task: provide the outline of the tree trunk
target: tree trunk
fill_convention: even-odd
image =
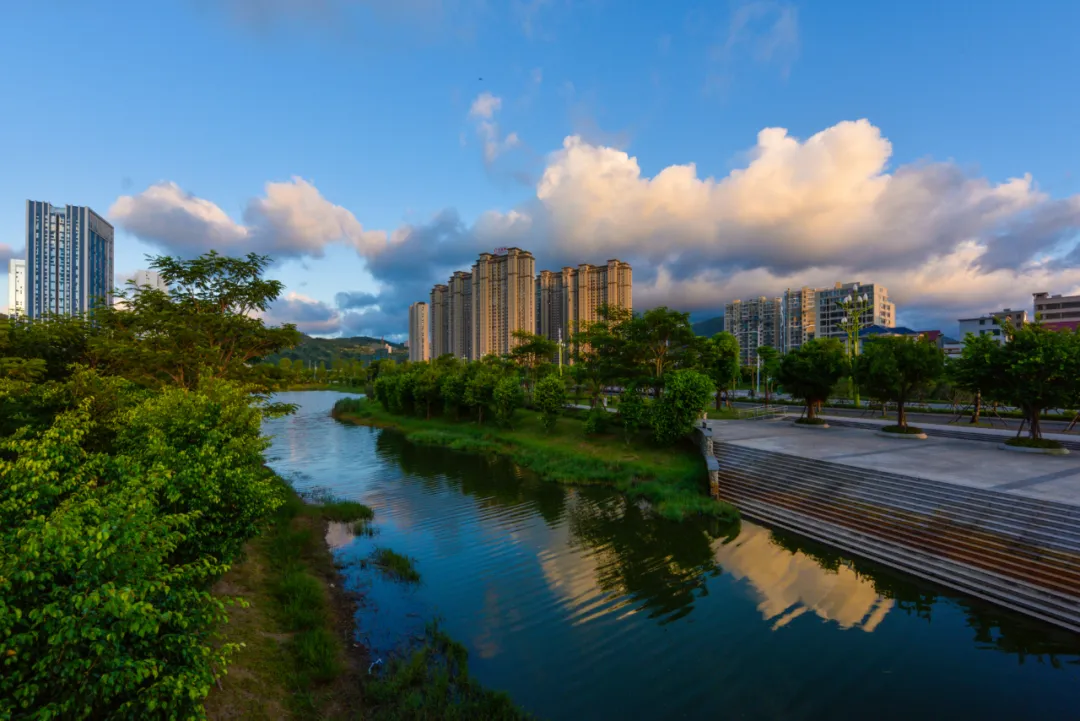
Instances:
[[[978,424],[981,410],[981,391],[977,390],[975,395],[974,408],[970,423],[973,424]]]
[[[907,428],[905,405],[905,399],[902,397],[897,400],[897,410],[898,426],[902,428]]]
[[[721,391],[718,387],[715,393],[715,410],[719,410],[721,407]]]
[[[769,404],[770,400],[770,391],[767,379],[764,385],[765,389],[765,395],[764,399],[766,408]]]
[[[478,407],[478,425],[482,425],[483,413],[483,407],[482,405]]]
[[[1034,406],[1032,406],[1030,410],[1029,427],[1029,434],[1031,439],[1041,439],[1041,427],[1040,422],[1041,408]]]
[[[809,401],[806,406],[807,412],[807,419],[811,421],[816,418],[816,401]]]

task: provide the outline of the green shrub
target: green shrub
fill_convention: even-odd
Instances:
[[[1060,442],[1051,439],[1041,438],[1035,439],[1028,437],[1006,439],[1005,443],[1012,446],[1043,449],[1060,449],[1064,447]]]
[[[609,412],[602,406],[599,405],[592,408],[587,415],[585,422],[585,432],[589,435],[595,435],[603,433],[606,429],[609,421]]]
[[[496,384],[493,391],[493,405],[497,422],[504,427],[511,427],[515,412],[524,405],[524,396],[520,379],[514,374],[502,377]]]
[[[653,404],[649,415],[655,441],[663,445],[670,445],[690,433],[696,421],[704,411],[715,390],[715,385],[709,377],[696,371],[683,369],[666,374],[664,391],[659,400]]]
[[[916,435],[924,433],[921,429],[911,426],[889,425],[881,428],[882,432],[901,434]]]
[[[648,413],[649,409],[642,396],[636,389],[630,388],[625,390],[620,394],[618,408],[618,417],[623,429],[625,439],[627,443],[643,428],[648,424]]]
[[[560,414],[566,406],[566,390],[562,378],[554,374],[545,377],[538,382],[534,396],[536,408],[541,414],[542,424],[546,432],[551,432],[554,428]]]

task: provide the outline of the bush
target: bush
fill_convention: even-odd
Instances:
[[[820,418],[813,418],[808,417],[804,418],[799,418],[794,421],[796,424],[807,425],[826,425],[827,423],[824,419]]]
[[[610,414],[603,406],[599,405],[592,408],[587,415],[584,426],[586,434],[591,435],[595,435],[603,433],[606,429],[609,419]]]
[[[883,432],[891,433],[917,435],[925,432],[921,429],[911,426],[890,425],[882,427]]]
[[[663,394],[653,405],[649,415],[655,440],[660,444],[669,445],[686,436],[692,429],[696,420],[702,415],[715,390],[715,385],[709,377],[692,370],[678,370],[665,375],[665,386]]]
[[[643,428],[648,424],[648,407],[642,395],[635,389],[626,389],[619,395],[618,417],[623,429],[625,439],[627,443]]]
[[[500,379],[495,385],[493,392],[493,402],[496,419],[501,426],[511,427],[515,412],[524,405],[524,396],[520,379],[515,375],[507,375]]]
[[[540,380],[537,385],[534,396],[535,405],[542,415],[542,423],[545,431],[550,433],[554,428],[560,413],[564,410],[567,401],[564,383],[559,375],[551,374]]]

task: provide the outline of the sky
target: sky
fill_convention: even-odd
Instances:
[[[956,333],[957,318],[1031,305],[1031,292],[1080,293],[1080,42],[1080,2],[1045,0],[960,2],[541,0],[99,0],[0,4],[0,261],[24,255],[26,199],[89,206],[115,225],[117,283],[148,264],[147,255],[268,254],[286,291],[267,313],[268,322],[293,322],[306,333],[405,337],[409,303],[428,299],[431,286],[497,247],[517,246],[534,252],[538,271],[617,257],[634,265],[634,308],[667,305],[707,319],[732,300],[849,280],[883,284],[897,304],[899,324]],[[1,262],[0,302],[7,303],[7,262]]]

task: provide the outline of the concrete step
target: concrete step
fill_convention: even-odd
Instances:
[[[1065,529],[1080,529],[1080,506],[1076,506],[987,490],[852,466],[839,463],[756,449],[714,440],[714,452],[724,469],[727,462],[740,466],[759,464],[775,467],[780,463],[787,473],[813,474],[853,485],[861,485],[871,478],[875,488],[937,503],[947,502],[951,508],[968,509],[987,515],[993,514],[1005,519],[1025,520],[1034,517],[1042,518],[1044,523]]]
[[[931,516],[945,516],[959,523],[985,528],[1044,548],[1080,553],[1080,522],[1072,524],[1046,518],[1040,513],[1016,512],[1007,505],[1008,497],[994,505],[972,501],[962,502],[953,497],[944,497],[933,489],[909,484],[879,484],[871,471],[848,473],[844,478],[833,472],[823,473],[802,468],[785,460],[767,459],[740,463],[734,454],[724,459],[735,462],[720,468],[721,474],[731,471],[755,474],[766,482],[779,481],[787,487],[797,483],[856,503],[863,502]]]
[[[959,563],[942,559],[844,528],[788,510],[776,508],[768,504],[746,499],[740,503],[740,509],[747,516],[845,550],[849,552],[906,572],[1076,632],[1080,634],[1080,606],[1064,606],[1038,589]]]
[[[828,499],[809,498],[783,490],[776,490],[750,482],[729,480],[721,483],[721,492],[734,501],[750,499],[787,509],[876,537],[887,538],[893,543],[930,553],[936,556],[964,563],[1043,588],[1068,601],[1075,600],[1080,589],[1080,572],[1073,564],[1059,563],[1043,558],[1025,558],[984,536],[966,536],[962,529],[939,524],[929,528],[925,517],[906,519],[882,513],[874,509],[853,507],[842,504],[830,504]]]

